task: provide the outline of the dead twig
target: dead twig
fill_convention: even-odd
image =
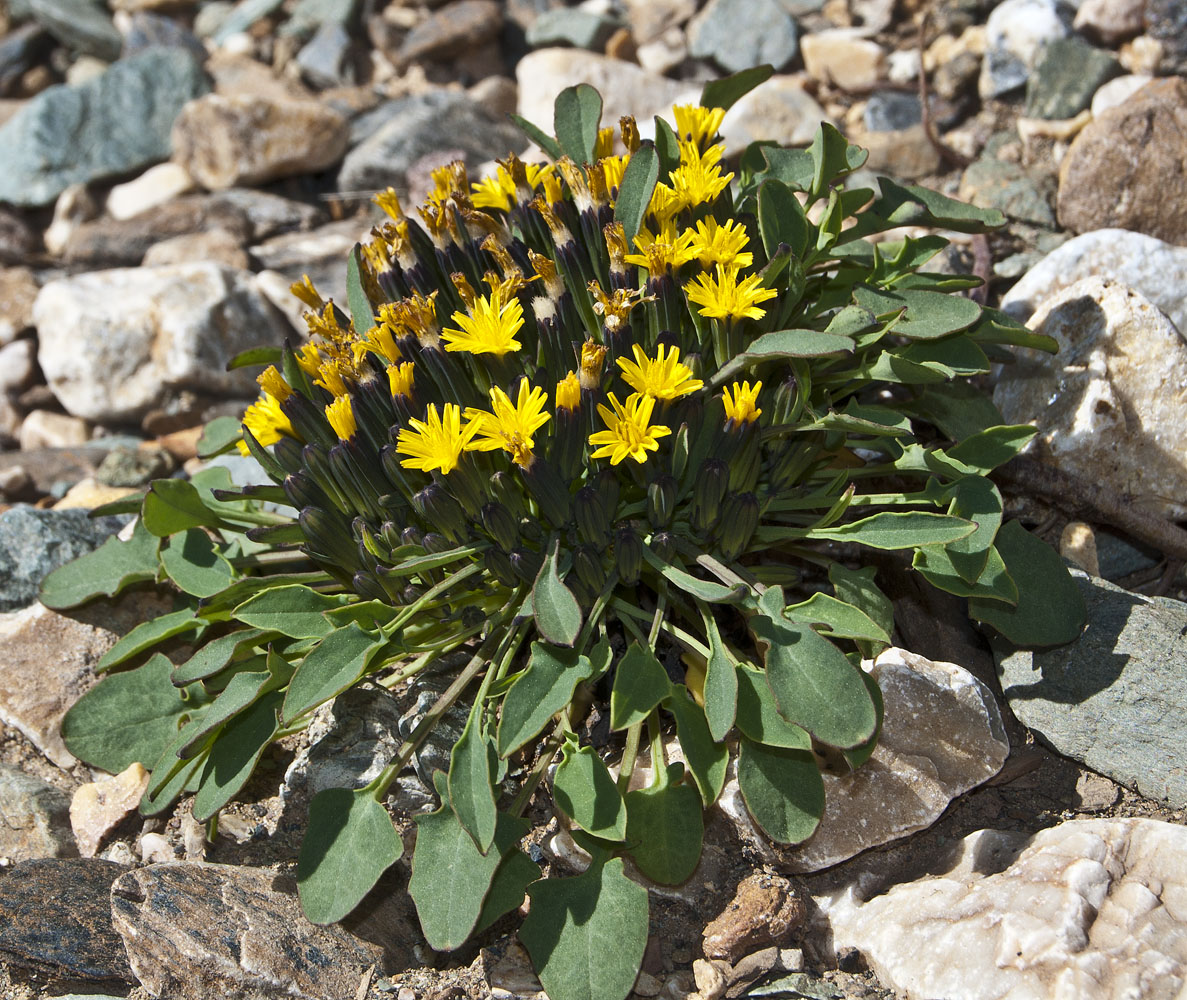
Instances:
[[[983,306],[987,304],[989,285],[993,272],[993,258],[988,239],[984,234],[975,234],[972,240],[973,264],[972,272],[974,276],[979,277],[982,281],[981,285],[968,291],[968,295],[970,299]]]
[[[918,87],[921,106],[921,120],[926,137],[943,161],[950,166],[963,168],[972,163],[971,159],[953,149],[940,139],[935,130],[930,114],[927,76],[924,66],[925,51],[927,46],[927,36],[931,13],[930,4],[923,12],[919,20],[918,49],[919,64],[918,71]]]

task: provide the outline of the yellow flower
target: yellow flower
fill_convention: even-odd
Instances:
[[[391,186],[384,191],[378,193],[372,197],[372,201],[377,205],[394,221],[401,221],[404,216],[397,193]]]
[[[655,400],[651,397],[636,393],[629,395],[624,406],[611,392],[609,397],[613,409],[598,404],[598,412],[609,429],[589,435],[589,445],[601,446],[591,454],[591,458],[609,457],[612,465],[616,465],[629,456],[642,465],[647,459],[647,451],[658,451],[658,438],[671,434],[670,427],[649,424]]]
[[[670,177],[670,183],[677,204],[683,209],[713,202],[735,176],[732,172],[722,175],[719,161],[725,148],[720,145],[711,146],[702,153],[694,143],[680,141],[681,165],[673,170]]]
[[[274,398],[279,402],[283,402],[293,391],[284,378],[275,366],[269,366],[257,377],[257,381],[265,393]]]
[[[699,147],[716,136],[719,131],[725,115],[725,108],[706,108],[698,106],[677,105],[672,108],[676,127],[675,130],[678,140],[690,141]]]
[[[580,382],[576,373],[570,370],[564,379],[557,383],[555,398],[557,410],[564,409],[572,411],[579,407],[581,399],[581,389]]]
[[[744,225],[732,219],[720,226],[715,218],[710,217],[696,222],[695,235],[691,242],[691,247],[698,261],[705,266],[720,264],[748,267],[753,264],[753,253],[743,251],[750,241]]]
[[[776,297],[777,291],[762,286],[760,276],[755,273],[738,282],[739,268],[717,264],[716,269],[716,279],[706,273],[700,275],[686,286],[685,291],[689,301],[698,305],[700,314],[709,318],[737,319],[745,317],[758,320],[765,315],[765,310],[758,307],[760,303]]]
[[[606,127],[598,130],[594,153],[595,160],[612,155],[614,146],[614,127]]]
[[[390,390],[393,396],[410,396],[414,385],[414,362],[405,362],[398,365],[393,365],[387,368]]]
[[[607,190],[612,191],[620,187],[625,170],[630,157],[626,155],[608,156],[598,161],[597,167],[602,170]]]
[[[580,357],[580,388],[592,390],[599,388],[607,348],[591,340],[587,340],[582,345]]]
[[[624,261],[646,268],[651,276],[662,274],[679,268],[695,258],[692,242],[696,235],[690,229],[678,234],[670,223],[655,235],[645,228],[640,229],[634,240],[636,247],[642,252],[625,255]]]
[[[401,461],[401,466],[430,472],[437,468],[444,474],[451,472],[458,464],[461,454],[478,430],[478,424],[470,420],[464,427],[461,422],[461,410],[457,403],[445,403],[443,409],[443,415],[439,415],[435,403],[428,406],[425,420],[410,419],[410,427],[399,430],[396,449],[399,454],[409,456]]]
[[[342,397],[349,391],[343,378],[347,373],[341,360],[329,360],[322,363],[318,369],[319,377],[315,380],[315,384],[322,386],[332,393],[336,397]]]
[[[658,349],[657,359],[651,360],[637,343],[632,346],[635,362],[620,358],[616,362],[622,370],[624,380],[638,393],[658,399],[668,400],[675,399],[703,388],[703,381],[692,377],[692,370],[679,361],[680,349],[673,345],[667,349],[667,354],[662,344]]]
[[[264,393],[256,402],[247,407],[242,423],[262,447],[266,447],[275,443],[283,436],[297,437],[294,428],[282,409],[277,399],[270,395]],[[237,449],[244,455],[249,455],[250,451],[245,441],[240,440]]]
[[[311,342],[306,342],[294,352],[298,365],[306,374],[313,376],[317,374],[321,363],[320,353],[316,345]]]
[[[474,354],[490,353],[501,357],[509,352],[518,351],[522,345],[515,337],[524,324],[524,313],[518,299],[512,298],[505,303],[497,289],[488,297],[476,297],[470,317],[459,311],[452,314],[452,318],[462,329],[444,327],[441,338],[446,342],[446,351],[455,352],[468,351]]]
[[[469,407],[463,417],[478,424],[476,438],[467,446],[467,450],[484,451],[502,449],[508,452],[516,463],[526,469],[533,461],[534,433],[552,417],[543,411],[548,399],[544,389],[530,387],[528,380],[524,378],[520,381],[516,402],[512,401],[503,389],[495,387],[490,388],[491,412]]]
[[[350,438],[357,432],[357,425],[353,410],[351,396],[343,395],[335,399],[325,407],[325,414],[331,426],[340,439],[345,440]]]
[[[748,380],[740,384],[734,381],[723,393],[723,402],[727,419],[738,425],[749,422],[754,422],[763,411],[757,407],[757,397],[763,383],[758,380],[752,389]],[[731,399],[731,390],[733,394]]]

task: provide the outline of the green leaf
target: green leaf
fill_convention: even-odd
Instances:
[[[823,122],[819,125],[808,151],[812,158],[814,169],[809,193],[815,198],[822,196],[834,181],[864,164],[868,154],[857,146],[851,146],[841,133],[829,123]]]
[[[949,515],[919,511],[881,512],[865,518],[832,527],[811,530],[808,537],[838,541],[854,542],[881,550],[903,549],[935,544],[947,544],[972,533],[976,527],[971,521]]]
[[[1086,620],[1086,609],[1082,594],[1057,552],[1029,532],[1017,521],[1009,521],[998,533],[995,545],[1018,589],[1017,608],[1012,608],[998,601],[970,598],[969,609],[970,616],[993,627],[1012,643],[1022,646],[1053,646],[1072,642],[1080,636]]]
[[[218,736],[210,750],[193,805],[193,816],[202,822],[214,815],[242,789],[251,776],[263,752],[272,740],[278,729],[277,714],[282,698],[282,693],[278,691],[264,696],[230,721]]]
[[[802,206],[790,186],[777,179],[772,178],[764,182],[759,189],[758,200],[758,217],[760,234],[768,258],[774,257],[780,243],[788,245],[796,256],[803,257],[811,240],[811,225]]]
[[[721,108],[727,111],[742,97],[769,79],[774,74],[774,67],[768,64],[758,65],[719,79],[712,80],[705,84],[700,97],[700,106],[706,108]]]
[[[219,553],[214,542],[203,529],[193,528],[170,537],[161,551],[161,564],[167,574],[182,591],[198,597],[208,597],[220,591],[230,584],[233,574],[232,567]]]
[[[825,593],[815,593],[807,601],[786,607],[784,614],[789,620],[805,624],[821,624],[823,634],[836,638],[873,641],[887,646],[891,643],[890,635],[860,609]]]
[[[935,291],[919,289],[888,290],[857,286],[853,292],[855,302],[880,317],[902,312],[891,328],[894,333],[917,341],[934,340],[968,328],[978,321],[981,315],[981,306],[971,299]]]
[[[374,310],[363,287],[361,272],[361,245],[356,243],[348,255],[346,277],[347,299],[355,332],[359,338],[365,337],[375,322]]]
[[[482,721],[485,705],[481,702],[475,702],[462,733],[452,750],[447,781],[450,802],[459,822],[474,840],[479,850],[484,854],[489,851],[494,839],[497,817],[495,793],[492,785],[498,764],[498,757],[490,740],[482,730]]]
[[[512,849],[501,862],[492,880],[473,933],[478,934],[494,924],[499,918],[523,904],[527,887],[541,877],[541,870],[522,850]]]
[[[721,742],[734,724],[738,692],[738,682],[734,665],[725,648],[714,620],[709,616],[705,623],[710,652],[707,659],[703,693],[705,715],[712,739],[716,742]]]
[[[837,598],[860,609],[888,634],[894,629],[893,603],[873,582],[877,572],[873,566],[852,571],[839,562],[831,562],[827,572]]]
[[[671,694],[664,700],[664,705],[676,718],[678,737],[688,768],[693,777],[706,808],[716,801],[725,783],[729,755],[727,747],[713,741],[704,712],[691,697],[683,685],[673,685]]]
[[[1001,494],[992,482],[982,476],[966,476],[952,483],[946,491],[952,498],[948,513],[971,521],[978,526],[973,533],[946,546],[946,552],[953,567],[967,583],[975,583],[985,570],[991,547],[1002,521],[1003,505]]]
[[[321,571],[243,577],[212,597],[199,600],[199,610],[203,617],[212,622],[231,620],[234,611],[250,597],[279,587],[291,585],[319,585],[332,583],[331,577]]]
[[[884,717],[884,702],[880,688],[872,676],[862,669],[860,675],[875,706],[877,721],[874,733],[866,743],[854,748],[843,750],[842,754],[851,768],[856,769],[866,762],[873,753],[880,738]]]
[[[949,457],[986,473],[1008,462],[1023,450],[1037,432],[1037,428],[1030,425],[1002,425],[988,428],[966,438],[958,444],[945,450]]]
[[[1008,345],[1043,351],[1052,354],[1059,353],[1059,343],[1052,337],[1030,331],[1026,326],[1007,314],[996,309],[982,308],[982,321],[969,331],[969,336],[978,343],[997,345]]]
[[[658,571],[669,581],[685,592],[703,601],[711,603],[738,603],[749,589],[743,583],[730,587],[711,581],[702,580],[673,565],[666,562],[648,546],[643,547],[643,556],[646,562]]]
[[[186,761],[177,758],[178,741],[167,746],[152,769],[151,781],[139,803],[139,811],[146,816],[156,815],[164,811],[186,790],[196,790],[201,773],[205,766],[208,752],[208,747]]]
[[[101,673],[142,653],[167,639],[199,629],[205,624],[189,607],[140,623],[115,643],[96,663],[95,672]]]
[[[854,352],[854,342],[848,337],[822,331],[789,329],[771,332],[761,335],[749,344],[744,355],[749,360],[764,360],[783,357],[805,358],[826,356]]]
[[[671,125],[664,119],[657,115],[653,117],[655,125],[655,147],[660,163],[660,177],[666,180],[672,170],[679,166],[680,160],[680,153],[678,140]]]
[[[931,585],[960,597],[1002,601],[1012,606],[1018,603],[1019,595],[1018,588],[1006,569],[1005,563],[995,546],[988,549],[985,567],[978,579],[970,583],[958,571],[951,556],[943,547],[924,547],[916,551],[911,564]]]
[[[808,150],[796,149],[787,149],[776,146],[765,146],[760,150],[767,164],[766,176],[778,179],[799,191],[807,191],[812,183],[815,170],[812,154]]]
[[[575,878],[541,880],[529,887],[530,911],[518,933],[548,995],[556,1000],[625,1000],[637,977],[647,942],[649,919],[647,890],[625,876],[622,859],[616,858],[601,865],[595,864]]]
[[[267,642],[274,635],[257,629],[243,629],[226,634],[206,643],[187,660],[173,669],[171,680],[176,687],[182,687],[214,676],[224,669],[232,659],[249,651],[256,646]]]
[[[537,629],[543,638],[554,645],[571,647],[580,634],[583,617],[578,601],[559,577],[557,569],[557,547],[554,543],[535,580],[532,592],[533,610]]]
[[[137,521],[129,540],[125,542],[115,537],[108,538],[99,548],[78,558],[51,572],[42,581],[40,599],[45,606],[55,610],[71,608],[99,596],[113,596],[131,584],[154,579],[158,568],[159,539],[147,531],[142,521]]]
[[[767,747],[743,737],[739,741],[738,776],[740,790],[749,812],[766,836],[777,843],[796,844],[809,838],[818,825],[825,806],[823,781],[811,751]]]
[[[750,628],[757,641],[766,647],[765,660],[767,677],[780,715],[807,730],[824,743],[842,748],[858,746],[869,738],[876,724],[874,708],[857,670],[837,647],[805,625],[756,614],[750,621]]]
[[[674,763],[668,766],[667,780],[661,786],[630,792],[626,795],[627,825],[627,839],[632,857],[641,872],[648,878],[661,884],[676,885],[686,881],[692,874],[700,859],[704,828],[701,797],[694,787],[680,783],[684,773],[683,764]]]
[[[644,140],[628,162],[620,186],[614,209],[614,219],[622,224],[627,242],[630,246],[646,214],[660,171],[660,158],[654,144]]]
[[[552,160],[558,160],[564,155],[560,146],[554,138],[550,136],[541,129],[518,114],[510,113],[506,116],[533,142],[537,144]]]
[[[886,229],[901,226],[922,226],[930,228],[944,228],[965,233],[987,233],[1005,224],[1005,215],[994,209],[982,209],[919,186],[911,185],[900,185],[886,177],[879,177],[880,196],[869,209],[870,214],[886,221]]]
[[[497,735],[497,748],[500,756],[507,757],[541,732],[555,713],[561,711],[571,700],[578,684],[593,675],[593,665],[588,657],[575,651],[552,647],[540,642],[532,642],[527,668],[509,688],[503,700]]]
[[[233,617],[244,624],[275,632],[294,638],[319,638],[329,634],[334,629],[323,613],[344,603],[344,599],[325,596],[303,585],[290,584],[269,589],[255,595],[234,608]]]
[[[566,743],[553,780],[553,798],[557,806],[583,829],[594,836],[613,841],[623,841],[626,835],[626,809],[622,796],[605,764],[591,746],[575,749],[571,743]]]
[[[245,670],[234,675],[208,708],[197,718],[191,720],[182,730],[180,735],[184,737],[178,749],[178,757],[190,757],[196,753],[204,739],[251,705],[266,692],[274,675],[266,669],[258,670]],[[266,657],[253,658],[261,668],[266,665]]]
[[[178,479],[164,479],[153,482],[145,498],[143,510],[143,521],[148,531],[157,536],[162,537],[194,527],[221,527],[224,523],[222,517],[209,507],[197,490],[189,481]]]
[[[158,653],[139,668],[107,676],[82,696],[66,714],[61,725],[62,738],[70,752],[90,765],[117,774],[138,760],[146,768],[154,765],[167,745],[175,739],[182,716],[200,706],[197,693],[180,691],[169,681],[173,663]]]
[[[580,166],[594,163],[594,154],[603,106],[602,98],[596,89],[585,83],[563,89],[556,98],[554,112],[554,129],[561,149]]]
[[[990,372],[990,364],[984,352],[967,334],[951,336],[935,340],[915,341],[902,350],[900,356],[915,363],[941,366],[954,377],[969,377]]]
[[[318,924],[335,923],[348,915],[376,884],[382,875],[403,854],[403,842],[383,805],[377,801],[371,789],[330,788],[319,792],[310,803],[307,827],[297,864],[297,884],[303,911],[309,920]]]
[[[442,798],[442,806],[432,813],[415,817],[417,835],[408,890],[415,904],[425,938],[436,951],[451,951],[464,944],[477,923],[503,856],[510,852],[528,829],[525,820],[499,813],[493,849],[484,856],[459,822],[449,802],[445,776],[438,772],[437,789]]]
[[[386,640],[365,631],[356,624],[351,623],[329,633],[304,659],[298,667],[289,685],[282,712],[282,717],[286,725],[355,684],[364,674],[378,651],[384,647]]]
[[[227,452],[234,448],[241,437],[241,423],[237,418],[230,416],[221,416],[207,423],[196,446],[197,456],[202,459],[208,459]],[[279,353],[275,348],[257,349]]]
[[[278,346],[259,346],[240,351],[227,362],[226,370],[230,371],[245,367],[260,366],[279,363],[282,355],[282,348]],[[229,419],[234,421],[238,430],[239,421],[234,418],[215,418],[221,420]]]
[[[753,740],[768,746],[802,750],[811,750],[811,737],[806,730],[784,719],[778,712],[766,674],[762,671],[748,667],[740,667],[738,671],[738,704],[736,724],[739,732]]]
[[[949,383],[927,386],[911,404],[904,405],[904,409],[918,414],[955,440],[960,441],[990,428],[1003,425],[1004,419],[992,399],[979,389],[969,383],[956,381]]]
[[[611,730],[622,730],[642,721],[671,691],[671,683],[664,668],[650,648],[634,641],[619,660],[616,669],[610,703]]]

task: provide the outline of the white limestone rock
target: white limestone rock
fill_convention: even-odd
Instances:
[[[837,950],[857,948],[883,983],[912,997],[952,1000],[1173,1000],[1187,991],[1187,828],[1156,820],[1130,819],[1071,820],[1027,839],[1018,834],[982,830],[962,840],[949,872],[893,887],[867,902],[853,886],[817,900]]]

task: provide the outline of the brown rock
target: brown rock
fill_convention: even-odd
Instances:
[[[47,410],[33,410],[25,418],[21,425],[19,436],[20,447],[24,450],[78,446],[85,443],[90,437],[90,429],[86,421],[80,418]]]
[[[137,492],[136,488],[102,484],[91,476],[76,483],[51,508],[55,510],[80,509],[88,510],[123,498]]]
[[[760,978],[773,970],[779,963],[780,950],[773,945],[745,956],[734,965],[731,979],[725,995],[728,1000],[744,995],[750,987]]]
[[[153,244],[145,254],[142,262],[144,266],[152,266],[188,263],[192,261],[209,261],[239,269],[249,269],[250,261],[239,236],[219,227],[205,232],[181,235]]]
[[[44,781],[14,768],[0,765],[0,857],[15,862],[57,857],[72,857],[77,854],[69,826],[69,798],[65,793]]]
[[[867,168],[901,180],[914,180],[937,172],[941,165],[940,155],[934,145],[929,141],[924,126],[920,123],[898,131],[876,132],[863,132],[855,141],[868,151]]]
[[[405,63],[423,59],[444,60],[461,55],[494,38],[502,28],[502,15],[499,4],[493,0],[457,0],[435,12],[411,30],[405,37],[396,56]]]
[[[349,135],[349,124],[340,114],[314,101],[276,100],[259,96],[226,97],[214,93],[188,103],[175,121],[172,134],[174,157],[185,166],[193,178],[212,191],[261,183],[283,177],[320,171],[339,161],[345,152]]]
[[[55,483],[76,483],[94,474],[99,463],[109,449],[89,443],[75,448],[43,448],[30,451],[0,452],[0,471],[19,465],[32,481],[30,492],[35,495],[49,494]]]
[[[14,267],[0,270],[0,347],[10,343],[26,329],[32,326],[32,307],[39,288],[31,269],[24,267]]]
[[[1069,149],[1060,167],[1057,209],[1060,224],[1078,233],[1112,226],[1143,233],[1174,243],[1187,245],[1187,105],[1187,79],[1177,77],[1153,81],[1121,105],[1106,112],[1080,132]]]
[[[759,872],[748,877],[740,883],[734,898],[727,906],[705,929],[703,935],[703,953],[709,958],[735,962],[743,956],[779,942],[799,925],[805,914],[805,906],[788,879]]]
[[[150,993],[186,1000],[203,1000],[215,996],[224,998],[291,997],[331,1000],[354,996],[361,976],[370,966],[386,964],[383,948],[351,933],[341,923],[318,928],[303,916],[293,880],[266,869],[180,862],[127,871],[111,888],[112,923],[123,938],[132,970]],[[413,929],[407,925],[386,928],[396,946],[408,943]]]
[[[18,966],[62,978],[100,982],[111,981],[134,982],[120,938],[113,929],[110,897],[111,885],[125,869],[120,865],[96,859],[46,859],[20,863],[0,876],[0,959]]]
[[[17,212],[0,207],[0,263],[9,264],[18,264],[26,262],[30,256],[40,249],[40,239]]]
[[[816,80],[834,85],[847,92],[862,92],[872,90],[884,76],[886,69],[886,54],[876,42],[862,36],[860,29],[830,29],[805,35],[800,41],[801,54],[808,74]]]
[[[76,790],[70,805],[70,821],[81,857],[94,857],[104,837],[128,815],[136,810],[147,787],[150,775],[140,763],[136,762],[118,775],[82,785]]]

